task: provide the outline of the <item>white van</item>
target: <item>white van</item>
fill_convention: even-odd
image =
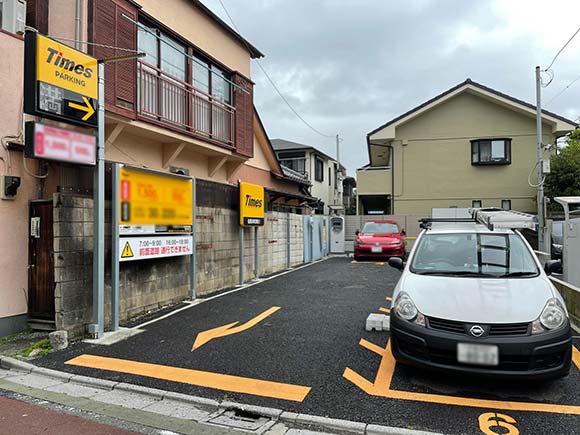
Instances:
[[[393,354],[397,361],[405,364],[460,373],[538,379],[558,378],[568,374],[571,364],[572,344],[570,324],[564,301],[547,276],[558,268],[558,261],[549,261],[543,270],[530,246],[516,228],[530,227],[534,222],[533,216],[497,210],[473,210],[473,218],[427,219],[406,264],[399,258],[390,258],[389,264],[403,272],[394,292],[391,313],[391,345]]]

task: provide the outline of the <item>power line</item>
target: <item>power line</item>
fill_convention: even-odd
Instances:
[[[546,106],[548,105],[556,99],[561,95],[577,81],[580,80],[580,75],[573,80],[557,94],[549,100],[546,104]]]
[[[546,71],[550,69],[550,68],[555,62],[558,57],[567,46],[574,38],[580,31],[580,29],[579,27],[576,31],[570,38],[562,47],[556,54],[552,60],[552,61],[548,67],[543,71]]]
[[[255,59],[257,64],[268,80],[272,86],[281,98],[294,114],[307,126],[316,133],[323,137],[330,138],[336,138],[336,135],[330,135],[323,133],[317,129],[304,119],[290,103],[282,93],[277,86],[260,62],[259,59]],[[218,0],[227,16],[235,29],[240,35],[241,33],[234,21],[232,17],[229,13],[223,1],[222,0]],[[248,49],[250,49],[247,43],[244,40],[244,43]]]

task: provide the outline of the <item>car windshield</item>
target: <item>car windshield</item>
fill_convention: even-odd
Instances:
[[[522,240],[517,234],[457,233],[449,234],[433,233],[424,235],[421,239],[412,260],[411,271],[418,274],[433,275],[475,276],[492,277],[523,276],[538,276],[538,270],[532,254]]]
[[[362,232],[364,234],[393,234],[400,233],[396,224],[386,223],[379,223],[369,222],[364,225]]]

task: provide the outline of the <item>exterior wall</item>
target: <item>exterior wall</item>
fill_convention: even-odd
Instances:
[[[395,213],[400,214],[429,213],[432,207],[470,207],[472,200],[482,200],[483,206],[501,206],[501,199],[511,199],[513,208],[522,211],[535,211],[535,190],[527,184],[528,174],[536,163],[535,119],[469,93],[463,93],[397,128],[394,144],[395,190]],[[492,166],[471,166],[471,150],[470,139],[505,137],[512,139],[512,161],[510,165]],[[555,139],[551,134],[545,134],[544,143],[553,143]],[[546,124],[543,131],[551,131]]]
[[[75,3],[70,0],[50,0],[49,5],[49,11],[48,22],[49,34],[73,40],[75,36]],[[87,41],[87,22],[88,0],[82,0],[81,32],[79,39],[83,41]],[[66,44],[74,47],[74,42],[70,41],[64,41]],[[86,52],[86,44],[82,44],[80,49]]]
[[[391,173],[390,169],[374,169],[370,168],[368,169],[361,169],[357,170],[357,195],[383,195],[391,193]]]
[[[27,311],[28,285],[28,252],[29,210],[28,201],[37,197],[36,181],[24,172],[22,153],[18,151],[7,151],[0,146],[0,175],[12,174],[21,177],[21,184],[15,200],[0,200],[0,269],[2,276],[0,287],[0,336],[16,332],[22,328]],[[23,88],[23,58],[24,44],[22,38],[0,31],[0,56],[2,63],[0,70],[0,84],[2,99],[0,106],[0,137],[9,136],[18,136],[22,131],[21,111]],[[37,163],[27,160],[30,171],[36,171]]]
[[[158,20],[167,27],[188,40],[214,58],[219,59],[222,63],[233,71],[237,71],[250,78],[250,56],[245,46],[236,40],[225,30],[202,12],[190,0],[137,0],[142,7],[142,11]]]

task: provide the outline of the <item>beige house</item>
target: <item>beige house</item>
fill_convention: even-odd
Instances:
[[[537,159],[535,106],[468,79],[462,83],[375,129],[366,136],[370,163],[357,171],[357,214],[429,214],[433,207],[497,207],[532,212],[536,209],[536,189],[529,185],[528,176],[534,169]],[[543,144],[552,144],[577,126],[574,122],[551,112],[543,111]]]

